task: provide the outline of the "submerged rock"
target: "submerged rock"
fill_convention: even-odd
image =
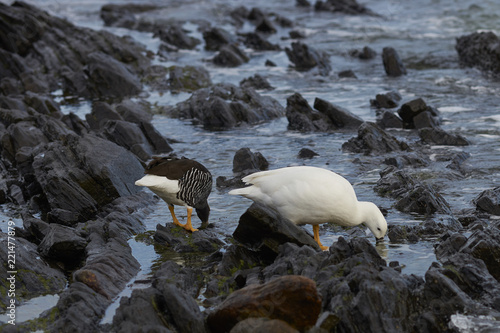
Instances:
[[[158,224],[154,236],[155,241],[163,245],[169,246],[174,251],[179,253],[192,252],[201,252],[212,253],[225,244],[218,238],[218,235],[205,229],[192,233],[187,231],[180,227],[176,226],[172,223],[167,222],[165,226]],[[195,218],[193,215],[193,221]]]

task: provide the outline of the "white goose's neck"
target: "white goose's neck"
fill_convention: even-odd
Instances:
[[[374,213],[374,209],[378,209],[375,204],[371,202],[363,201],[359,201],[358,204],[357,214],[357,218],[356,220],[357,224],[365,223],[365,224],[369,223],[370,220],[372,220],[371,217]]]

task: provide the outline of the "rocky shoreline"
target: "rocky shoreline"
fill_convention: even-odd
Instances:
[[[24,224],[16,228],[16,301],[21,302],[44,294],[59,294],[58,303],[38,318],[15,326],[5,324],[0,327],[3,332],[47,331],[52,332],[332,332],[459,332],[454,322],[461,315],[497,324],[500,320],[500,222],[489,217],[500,215],[500,187],[479,192],[474,202],[476,209],[453,212],[438,188],[419,178],[419,170],[433,163],[429,156],[429,147],[440,145],[461,147],[472,144],[465,136],[443,130],[439,112],[420,97],[404,102],[396,92],[375,96],[372,104],[380,115],[376,123],[367,122],[341,107],[317,97],[312,108],[298,91],[288,96],[286,107],[255,89],[274,88],[259,75],[235,84],[213,84],[205,68],[194,66],[165,68],[152,62],[154,56],[133,39],[79,27],[26,3],[16,2],[9,6],[0,3],[0,202],[18,212]],[[183,91],[193,94],[185,101],[159,111],[171,117],[187,119],[209,131],[253,125],[286,116],[289,130],[301,133],[346,131],[354,136],[342,145],[343,152],[380,157],[385,166],[374,189],[380,195],[393,199],[395,209],[427,217],[423,224],[408,226],[389,226],[388,238],[392,242],[415,242],[427,238],[435,239],[436,261],[422,277],[402,274],[399,262],[386,262],[365,237],[340,238],[326,251],[322,252],[309,234],[265,207],[254,204],[242,215],[231,239],[223,241],[210,228],[191,234],[171,225],[158,225],[155,233],[144,233],[143,218],[158,199],[134,186],[150,156],[175,153],[169,143],[177,138],[166,138],[151,125],[153,106],[140,96],[147,88],[156,91]],[[105,5],[100,12],[105,24],[155,33],[162,42],[159,56],[205,43],[205,49],[217,52],[212,61],[219,66],[234,67],[249,61],[241,45],[258,50],[277,50],[265,37],[278,25],[293,30],[293,23],[281,15],[240,7],[228,13],[233,25],[255,24],[255,33],[240,36],[216,27],[204,27],[204,41],[193,39],[176,24],[144,20],[144,14],[158,7],[146,5]],[[193,268],[166,259],[153,274],[150,287],[134,290],[131,296],[122,298],[111,324],[99,324],[107,308],[141,268],[127,241],[134,235],[142,234],[148,241],[176,253],[199,257]],[[490,33],[476,33],[458,38],[456,46],[462,64],[498,73],[496,37]],[[307,45],[307,38],[299,38],[285,50],[293,69],[325,76],[331,71],[328,56]],[[241,186],[241,176],[270,166],[261,154],[244,147],[235,156],[233,180],[217,175],[217,188]],[[377,15],[354,1],[330,1],[297,1],[297,6],[314,6],[314,10],[361,15]],[[92,111],[84,120],[73,114],[63,114],[50,94],[59,88],[67,96],[92,101]],[[442,151],[438,158],[449,162],[446,168],[451,177],[463,177],[471,172],[466,162],[473,157],[461,152]],[[406,75],[406,69],[395,49],[382,50],[383,65],[388,76]],[[0,272],[0,304],[5,308],[9,301],[6,269]],[[7,234],[1,233],[0,261],[7,268]],[[394,134],[402,129],[419,140],[406,142]],[[434,214],[447,215],[449,220],[433,219]],[[358,56],[373,55],[368,48]]]

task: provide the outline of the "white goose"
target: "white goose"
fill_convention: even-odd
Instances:
[[[383,215],[377,206],[370,202],[358,201],[354,190],[350,183],[343,177],[331,171],[317,167],[303,166],[297,166],[253,173],[241,179],[247,184],[253,185],[247,187],[230,191],[230,195],[240,195],[272,208],[296,225],[307,224],[313,224],[314,239],[323,251],[329,248],[322,245],[319,238],[319,224],[326,223],[333,223],[343,226],[354,226],[364,223],[371,231],[378,241],[385,236],[387,229],[387,223]]]

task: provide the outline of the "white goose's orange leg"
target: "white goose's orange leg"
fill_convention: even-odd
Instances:
[[[320,240],[319,235],[319,225],[313,225],[314,240],[317,242],[321,250],[328,250],[329,248],[330,247],[323,246]]]
[[[168,207],[170,212],[172,216],[174,225],[180,226],[181,227],[185,227],[185,225],[180,223],[176,216],[174,212],[174,206],[169,204]]]
[[[182,227],[185,229],[192,232],[197,231],[199,230],[192,227],[191,218],[192,213],[193,209],[189,207],[187,209],[187,221],[185,225]]]

